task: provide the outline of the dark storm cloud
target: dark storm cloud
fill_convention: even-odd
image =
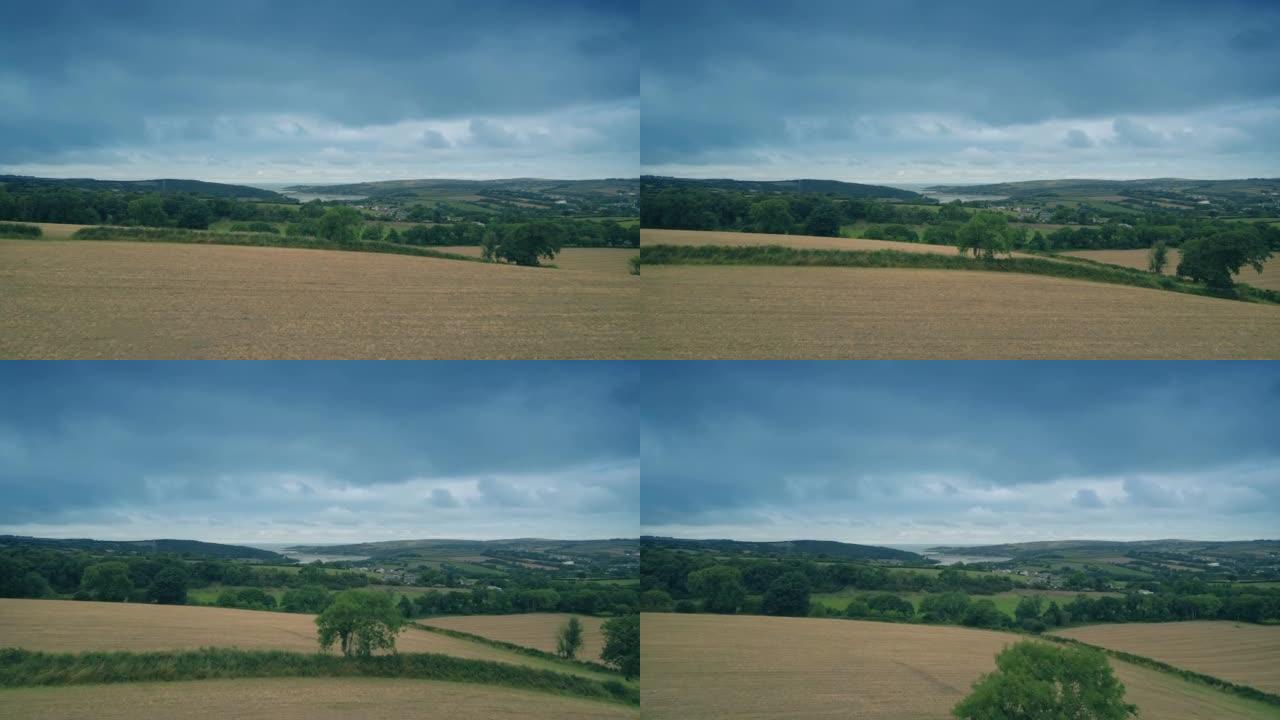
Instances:
[[[821,168],[832,153],[847,157],[844,176],[866,173],[923,172],[941,167],[924,151],[941,147],[954,154],[1016,140],[1000,164],[1036,163],[1034,170],[1059,170],[1070,164],[1072,148],[1086,147],[1074,133],[1064,149],[1060,123],[1095,121],[1104,128],[1125,116],[1115,132],[1133,148],[1155,147],[1134,115],[1189,129],[1176,145],[1189,172],[1230,173],[1241,161],[1211,163],[1213,138],[1247,124],[1249,112],[1280,113],[1280,21],[1280,5],[1262,2],[1086,2],[1037,4],[985,1],[967,3],[814,1],[800,4],[651,0],[642,9],[642,162],[647,170],[677,169],[695,174],[731,171],[765,177]],[[1117,155],[1114,146],[1107,166],[1089,157],[1093,173],[1105,174],[1146,155]],[[1255,149],[1271,154],[1255,162],[1273,168],[1278,144],[1266,141]],[[934,132],[919,133],[919,124],[937,124]],[[890,132],[865,132],[878,126]]]
[[[358,131],[415,121],[496,123],[515,118],[556,126],[584,107],[634,111],[638,87],[634,5],[623,2],[558,1],[533,3],[502,0],[467,2],[190,2],[130,0],[108,3],[53,0],[8,6],[0,31],[0,128],[0,166],[40,163],[107,162],[113,152],[126,156],[151,152],[223,154],[318,151],[326,142],[309,145],[296,133],[254,144],[248,135],[274,132],[289,117]],[[240,141],[220,123],[228,120],[249,130]],[[636,153],[636,138],[612,149],[619,154]],[[572,165],[560,157],[549,171],[568,172]],[[428,136],[427,148],[445,148],[439,137]],[[449,156],[460,164],[469,156]]]
[[[1274,527],[1280,518],[1280,443],[1274,434],[1280,396],[1280,371],[1270,364],[1134,363],[697,363],[647,366],[641,371],[646,392],[641,420],[642,489],[641,520],[647,531],[702,534],[731,533],[873,539],[870,532],[922,534],[918,528],[950,527],[953,535],[973,534],[975,526],[994,527],[1007,535],[1037,531],[1100,536],[1179,534],[1179,529],[1159,526],[1152,511],[1185,510],[1197,518],[1187,531],[1231,536]],[[1091,514],[1068,511],[1073,504]]]
[[[638,465],[634,368],[622,363],[5,363],[0,366],[0,527],[55,529],[60,525],[124,525],[119,531],[137,537],[163,525],[164,515],[244,516],[239,529],[247,532],[263,519],[279,525],[355,521],[376,534],[474,536],[477,527],[498,533],[505,518],[511,529],[574,536],[634,531]],[[514,510],[522,520],[514,523],[505,511]]]

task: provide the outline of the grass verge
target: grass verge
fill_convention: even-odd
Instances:
[[[9,238],[30,238],[41,237],[43,234],[42,228],[36,225],[20,223],[0,222],[0,237]]]
[[[893,250],[854,250],[793,248],[775,245],[753,246],[726,246],[704,245],[680,246],[659,244],[641,246],[640,263],[652,265],[744,265],[767,266],[814,266],[939,269],[1022,273],[1098,282],[1263,303],[1280,304],[1280,293],[1237,283],[1234,294],[1218,292],[1202,285],[1131,268],[1094,262],[1079,263],[1040,258],[977,259],[966,256],[908,252]]]
[[[411,621],[409,625],[418,629],[468,641],[475,642],[496,648],[519,653],[525,655],[577,667],[586,670],[620,675],[616,669],[601,663],[582,660],[568,660],[551,653],[525,646],[505,642],[457,630],[427,625]]]
[[[600,681],[569,674],[431,653],[408,653],[348,659],[337,655],[268,650],[251,651],[228,648],[205,648],[187,651],[50,653],[0,647],[0,687],[41,686],[76,684],[274,677],[377,677],[422,679],[497,685],[576,697],[639,705],[639,690],[616,680]]]

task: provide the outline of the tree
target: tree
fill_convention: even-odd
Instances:
[[[414,606],[407,596],[401,595],[399,600],[398,607],[402,616],[407,619],[413,617],[414,611]]]
[[[165,212],[161,198],[154,195],[148,195],[129,202],[127,207],[130,220],[135,224],[146,226],[164,226],[168,224],[168,217]]]
[[[148,595],[152,601],[162,604],[172,604],[179,605],[186,604],[187,598],[187,586],[188,578],[187,573],[177,566],[171,566],[159,572],[154,578],[148,588]]]
[[[1021,641],[1005,649],[996,656],[997,671],[982,676],[974,685],[972,693],[953,708],[952,715],[963,720],[1121,720],[1136,715],[1136,707],[1124,702],[1125,687],[1117,680],[1104,654],[1088,648],[1060,648],[1041,642]]]
[[[339,205],[328,208],[319,219],[316,232],[319,238],[340,243],[352,243],[356,241],[363,218],[359,211],[349,205]]]
[[[560,250],[563,243],[563,231],[560,225],[552,222],[540,221],[527,223],[510,230],[488,233],[482,244],[482,256],[488,260],[511,262],[524,266],[538,266],[543,258],[552,260]]]
[[[957,622],[966,614],[970,600],[964,592],[952,591],[943,593],[932,593],[925,596],[921,601],[919,610],[924,622],[950,623]]]
[[[655,588],[646,591],[639,596],[640,606],[641,611],[660,612],[669,612],[673,606],[673,599],[671,595],[662,589]]]
[[[956,241],[961,255],[970,250],[975,258],[993,259],[997,253],[1010,254],[1013,246],[1013,234],[1006,215],[999,213],[976,213],[957,232]]]
[[[296,589],[291,589],[285,592],[282,598],[283,609],[288,612],[317,614],[323,612],[331,600],[331,594],[321,585],[310,584]],[[305,566],[304,571],[311,566]]]
[[[557,647],[556,654],[561,657],[570,660],[574,659],[582,644],[582,625],[576,616],[571,616],[557,632]]]
[[[961,621],[963,625],[974,627],[997,628],[1007,623],[1007,618],[995,605],[993,601],[986,599],[981,599],[970,604]]]
[[[775,198],[754,203],[751,207],[749,214],[751,222],[757,232],[776,234],[788,234],[794,221],[790,211],[790,205],[785,199]]]
[[[809,611],[810,584],[807,576],[797,571],[789,571],[780,576],[770,585],[763,598],[761,608],[766,615],[794,616],[806,616]]]
[[[347,590],[337,594],[330,605],[315,620],[318,627],[318,640],[321,647],[327,651],[338,641],[344,656],[368,657],[377,649],[388,649],[394,651],[396,635],[402,630],[404,619],[388,593],[354,590]]]
[[[361,237],[365,241],[382,241],[386,228],[380,224],[376,223],[371,223],[364,226]]]
[[[1015,618],[1020,622],[1027,620],[1039,620],[1041,616],[1044,600],[1042,596],[1037,595],[1035,596],[1024,596],[1020,599],[1015,611]]]
[[[93,599],[105,601],[117,601],[122,602],[127,600],[134,587],[130,577],[128,567],[124,562],[112,561],[90,566],[85,569],[80,588]]]
[[[736,613],[746,598],[746,593],[742,584],[740,572],[736,568],[724,565],[717,565],[689,573],[687,582],[690,592],[704,600],[704,607],[707,611],[715,613]]]
[[[1272,252],[1265,238],[1253,229],[1221,231],[1215,234],[1186,241],[1181,245],[1181,259],[1177,268],[1177,275],[1204,282],[1210,287],[1219,290],[1230,290],[1233,286],[1232,276],[1239,273],[1242,267],[1249,266],[1261,274],[1265,261],[1271,257]]]
[[[618,669],[629,680],[639,676],[640,672],[640,617],[637,613],[608,620],[601,629],[606,640],[600,658]]]
[[[1167,264],[1168,258],[1168,249],[1166,244],[1162,239],[1152,245],[1149,252],[1149,271],[1158,274],[1162,274]]]
[[[806,221],[805,230],[807,234],[816,236],[833,237],[839,236],[840,224],[840,214],[833,202],[823,200],[810,213]]]

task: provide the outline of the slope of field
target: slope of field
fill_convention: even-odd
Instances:
[[[421,620],[422,624],[465,632],[499,641],[532,648],[551,653],[556,652],[556,635],[559,629],[572,615],[564,613],[530,613],[526,614],[444,617]],[[595,617],[578,615],[583,628],[583,645],[578,655],[579,659],[598,662],[604,641],[601,629],[605,619]]]
[[[778,245],[786,247],[874,251],[887,249],[909,252],[955,255],[959,252],[955,246],[857,238],[841,238],[796,235],[784,235],[719,231],[699,231],[652,229],[641,229],[641,245],[695,245],[749,246]],[[1033,257],[1022,253],[1013,253],[1017,257]]]
[[[1058,254],[1090,259],[1094,261],[1147,270],[1149,251],[1145,249],[1130,249],[1128,250],[1083,250],[1065,251]],[[1275,256],[1264,264],[1262,274],[1249,267],[1243,268],[1234,280],[1256,287],[1280,291],[1280,256]],[[1170,249],[1165,270],[1165,275],[1173,275],[1180,260],[1180,252],[1176,249]]]
[[[1091,644],[1151,658],[1172,665],[1274,693],[1280,694],[1280,626],[1266,626],[1218,621],[1195,621],[1176,623],[1143,623],[1109,624],[1067,629],[1054,633]]]
[[[600,272],[625,275],[630,273],[629,258],[638,254],[638,248],[565,248],[550,262],[563,271],[588,272]],[[444,252],[460,254],[480,258],[483,252],[479,246],[443,246],[433,248]]]
[[[276,359],[321,358],[342,359],[617,358],[637,356],[636,322],[639,280],[626,274],[526,268],[414,257],[299,249],[113,242],[0,240],[0,357],[35,359],[133,358]]]
[[[640,358],[900,359],[905,358],[974,359],[1142,359],[1280,359],[1280,307],[1044,276],[928,269],[728,266],[645,266]]]
[[[646,718],[692,720],[727,717],[819,719],[854,716],[863,720],[948,719],[950,708],[970,691],[971,685],[982,673],[994,670],[994,654],[1021,637],[1009,634],[955,627],[752,616],[648,614],[642,615],[642,704]],[[1168,674],[1113,661],[1131,702],[1138,705],[1143,717],[1165,720],[1247,720],[1274,717],[1274,708],[1193,684]]]
[[[371,678],[292,678],[288,679],[250,679],[19,688],[0,690],[0,716],[36,720],[77,718],[107,720],[157,719],[187,716],[197,709],[200,717],[247,720],[338,719],[357,717],[373,720],[401,720],[405,718],[447,718],[461,720],[486,720],[490,718],[567,718],[575,720],[639,717],[639,709],[507,688],[433,681]]]

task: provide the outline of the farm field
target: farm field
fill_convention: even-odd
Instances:
[[[952,706],[969,692],[973,680],[994,668],[994,655],[1021,636],[967,628],[799,618],[657,614],[642,615],[642,705],[648,718],[802,718],[858,717],[864,720],[947,719]],[[1172,675],[1113,661],[1130,701],[1138,706],[1142,717],[1169,720],[1245,720],[1274,717],[1274,707],[1186,682]]]
[[[870,358],[1007,359],[1280,358],[1280,307],[1036,275],[877,267],[645,266],[640,357],[650,358],[747,359],[849,359]]]
[[[1096,261],[1146,270],[1148,266],[1148,249],[1130,249],[1128,250],[1083,250],[1065,251],[1059,254],[1090,259]],[[1264,264],[1262,274],[1258,273],[1250,267],[1243,268],[1235,278],[1237,281],[1261,288],[1280,291],[1280,257],[1274,257]],[[1179,250],[1171,248],[1168,253],[1168,261],[1165,271],[1166,275],[1173,275],[1180,260]]]
[[[1091,592],[1079,593],[1075,591],[1039,590],[1027,588],[986,595],[969,594],[971,602],[983,599],[991,600],[999,610],[1012,617],[1018,604],[1022,597],[1039,595],[1044,598],[1045,605],[1052,601],[1057,601],[1060,605],[1075,599],[1080,593],[1092,598],[1107,596],[1120,596],[1120,593],[1102,592]],[[831,593],[816,593],[811,595],[811,599],[837,611],[843,612],[853,597],[866,594],[870,591],[847,589]],[[919,609],[920,602],[927,593],[913,592],[900,592],[895,594],[912,602]]]
[[[35,359],[142,358],[273,359],[308,358],[523,358],[617,358],[637,356],[636,321],[640,279],[625,273],[527,268],[395,255],[286,248],[82,241],[3,240],[0,249],[0,357]]]
[[[875,251],[887,249],[907,252],[955,255],[959,252],[955,246],[857,238],[845,238],[718,231],[698,231],[655,229],[641,229],[641,245],[706,245],[743,246],[778,245],[786,247]],[[1014,257],[1032,257],[1022,253],[1014,253]]]
[[[1174,623],[1141,623],[1107,624],[1066,629],[1054,633],[1091,644],[1147,657],[1172,665],[1274,693],[1280,694],[1280,626],[1264,626],[1223,621],[1193,621]]]
[[[630,271],[628,259],[640,251],[636,248],[575,248],[563,249],[551,263],[561,270],[598,272],[629,275]],[[482,252],[480,246],[443,246],[433,249],[476,257],[481,257]]]
[[[556,632],[572,615],[565,613],[529,613],[508,615],[485,615],[431,618],[419,621],[423,624],[465,632],[499,641],[528,647],[552,653],[556,652]],[[605,641],[601,629],[605,620],[597,617],[577,615],[583,627],[583,644],[578,656],[580,659],[598,662]]]
[[[247,679],[43,687],[0,689],[0,716],[27,718],[33,720],[78,718],[107,720],[158,719],[185,716],[197,707],[202,717],[248,720],[338,719],[356,716],[373,720],[398,720],[409,717],[485,720],[492,718],[563,718],[578,720],[640,717],[638,709],[501,687],[434,681],[376,678],[289,678],[285,679]]]

